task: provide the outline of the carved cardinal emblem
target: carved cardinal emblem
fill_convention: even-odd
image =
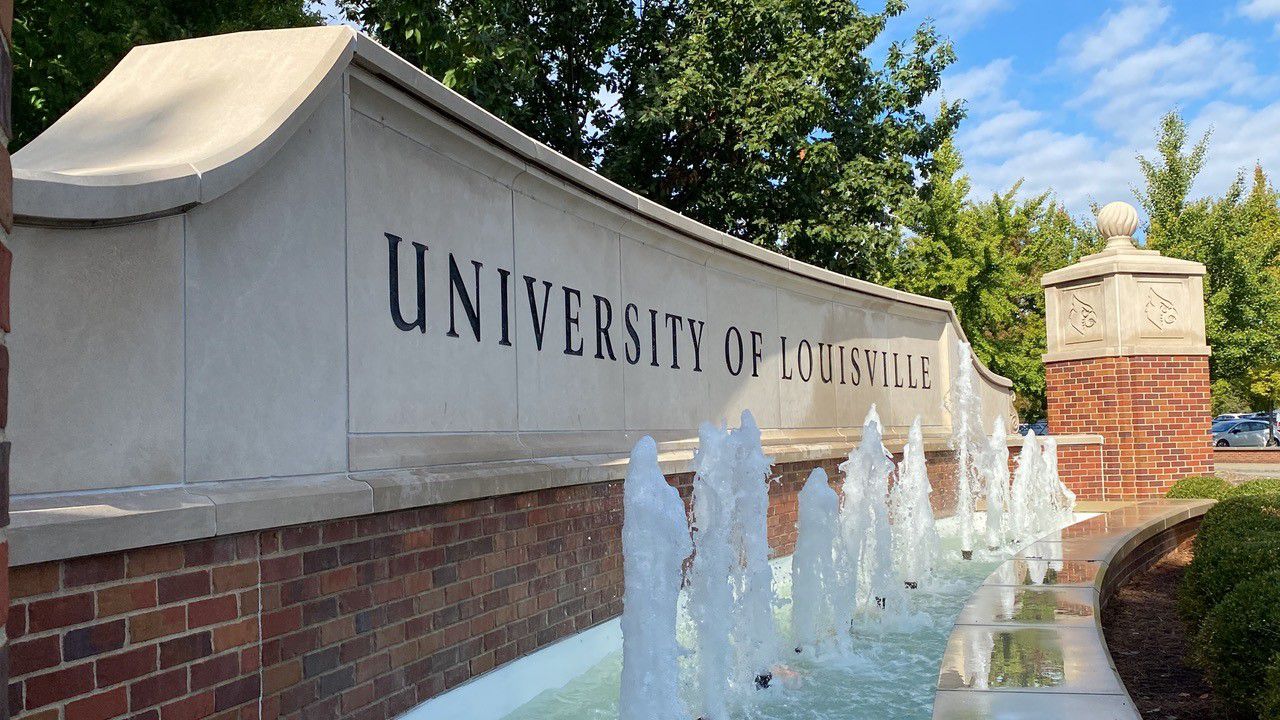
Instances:
[[[1085,335],[1087,330],[1095,326],[1097,322],[1097,315],[1093,306],[1082,300],[1078,295],[1072,294],[1067,314],[1069,326],[1078,334]]]
[[[1157,328],[1162,330],[1170,327],[1175,324],[1178,318],[1177,309],[1168,298],[1162,295],[1153,288],[1148,288],[1147,302],[1144,307],[1146,318]]]

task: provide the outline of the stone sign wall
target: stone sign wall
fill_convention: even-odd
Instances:
[[[947,515],[956,501],[947,401],[963,337],[951,305],[827,273],[711,230],[631,194],[514,131],[347,27],[236,34],[137,48],[81,103],[16,156],[12,438],[14,471],[12,659],[8,709],[22,718],[224,717],[389,719],[480,674],[617,615],[621,604],[621,489],[628,449],[645,432],[661,441],[660,468],[688,499],[697,424],[755,413],[774,463],[768,529],[774,551],[788,553],[794,542],[796,490],[813,467],[836,473],[876,403],[895,452],[917,414],[925,425],[935,511]],[[1101,485],[1102,452],[1096,437],[1060,438],[1060,465],[1080,492]],[[1009,382],[977,367],[987,420],[1011,414]]]
[[[83,102],[16,156],[18,232],[13,240],[24,269],[15,279],[14,490],[43,497],[33,511],[57,510],[47,494],[145,487],[181,491],[165,505],[211,507],[215,526],[231,515],[215,508],[233,502],[261,515],[257,527],[502,490],[501,481],[462,490],[430,469],[501,461],[548,469],[567,460],[598,468],[648,432],[673,451],[690,449],[700,421],[732,420],[749,408],[772,445],[819,448],[855,441],[867,408],[876,403],[892,435],[920,415],[935,446],[950,432],[946,404],[960,331],[950,304],[830,274],[726,236],[651,204],[524,137],[366,39],[342,27],[238,34],[137,48]],[[1010,415],[1009,383],[979,367],[989,415]]]

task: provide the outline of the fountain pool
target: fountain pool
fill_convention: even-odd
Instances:
[[[978,549],[971,561],[960,560],[959,525],[954,517],[937,522],[943,550],[930,583],[907,594],[912,612],[895,627],[886,627],[875,621],[854,624],[854,630],[845,647],[829,649],[813,657],[786,651],[786,670],[775,673],[776,682],[759,694],[757,703],[734,714],[731,718],[833,720],[930,718],[941,660],[955,621],[969,597],[1013,550],[990,552]],[[619,716],[618,700],[622,663],[621,645],[581,673],[564,673],[551,687],[507,715],[494,715],[505,720],[616,720]],[[790,557],[771,562],[778,605],[775,611],[780,637],[790,637]],[[679,660],[685,706],[696,707],[696,656],[692,651]],[[694,646],[692,622],[682,607],[678,631],[682,646]],[[543,662],[541,672],[554,673],[558,670]],[[979,527],[986,520],[980,513],[973,519]]]

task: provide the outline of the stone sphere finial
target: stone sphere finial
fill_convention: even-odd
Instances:
[[[1139,223],[1137,210],[1130,204],[1118,201],[1109,203],[1100,210],[1097,215],[1097,227],[1107,242],[1107,249],[1133,248],[1132,235],[1137,230]]]

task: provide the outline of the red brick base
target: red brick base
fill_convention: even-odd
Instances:
[[[1081,494],[1081,498],[1114,500],[1159,497],[1179,478],[1213,472],[1214,463],[1210,434],[1208,358],[1196,356],[1136,356],[1099,358],[1046,363],[1046,385],[1049,425],[1055,434],[1088,433],[1103,435],[1101,495]]]

